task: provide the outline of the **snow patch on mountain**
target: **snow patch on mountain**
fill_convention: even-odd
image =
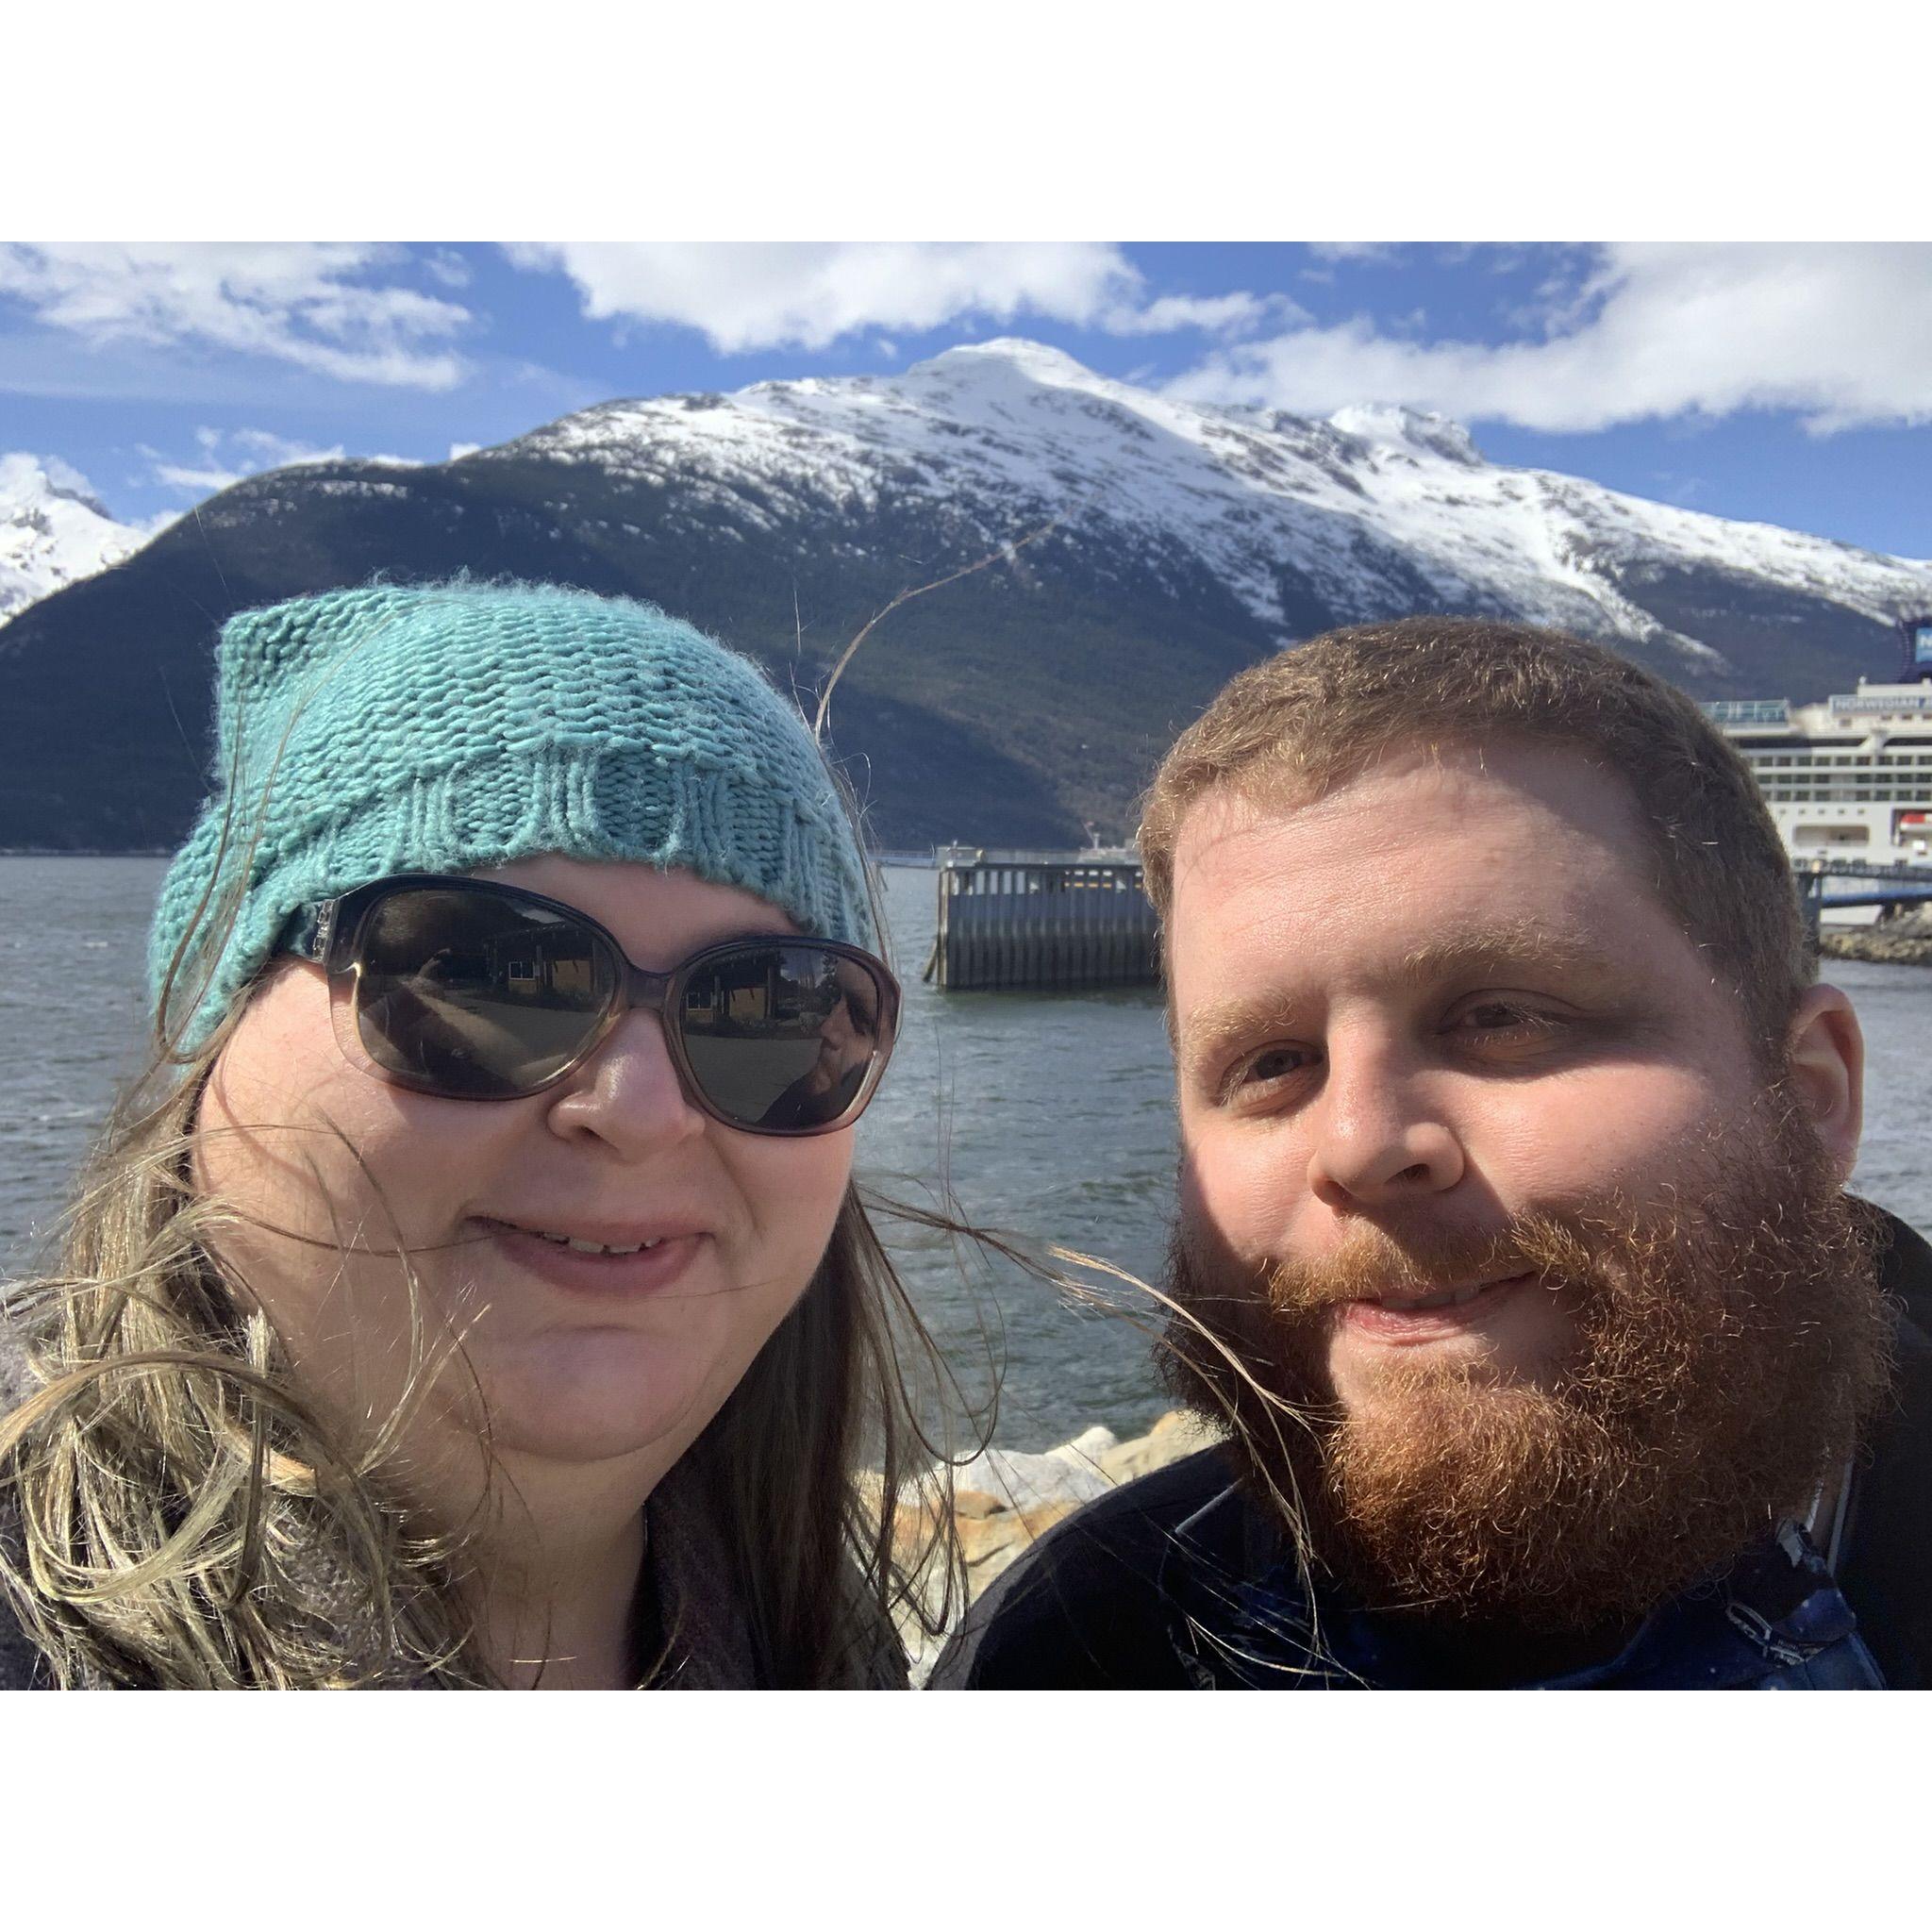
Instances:
[[[90,576],[131,555],[155,534],[154,529],[116,523],[81,475],[58,458],[8,452],[0,456],[0,625],[37,600],[82,577]]]
[[[1817,537],[1662,506],[1561,475],[1489,464],[1464,428],[1443,417],[1374,405],[1341,409],[1326,421],[1249,407],[1205,407],[1101,375],[1051,346],[1009,338],[953,348],[899,375],[762,382],[731,394],[691,394],[602,404],[466,459],[475,463],[533,456],[665,487],[668,519],[772,529],[921,496],[942,508],[965,540],[994,548],[1052,519],[1065,537],[1128,544],[1157,570],[1181,547],[1227,585],[1279,643],[1297,640],[1296,611],[1310,600],[1355,622],[1405,614],[1420,607],[1494,611],[1607,638],[1659,645],[1709,667],[1724,661],[1706,642],[1665,628],[1618,587],[1622,568],[1717,570],[1757,578],[1884,622],[1932,597],[1932,563],[1885,557]]]
[[[1365,443],[1427,451],[1455,463],[1474,466],[1484,461],[1468,430],[1440,413],[1418,411],[1402,406],[1355,405],[1338,411],[1328,419],[1335,427]]]

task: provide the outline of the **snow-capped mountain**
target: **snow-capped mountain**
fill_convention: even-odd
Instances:
[[[1650,503],[1567,476],[1489,464],[1463,430],[1441,418],[1365,406],[1322,419],[1192,403],[1105,378],[1049,347],[1006,340],[949,351],[899,375],[762,383],[737,392],[609,402],[441,465],[318,460],[243,479],[117,568],[56,590],[0,627],[0,844],[162,845],[181,835],[204,785],[208,664],[214,630],[229,611],[375,575],[516,575],[653,599],[757,656],[808,708],[848,639],[906,590],[951,578],[878,626],[838,684],[830,727],[884,842],[1079,843],[1084,824],[1119,836],[1158,755],[1229,675],[1274,650],[1340,624],[1420,612],[1480,612],[1556,625],[1610,642],[1699,695],[1815,698],[1896,665],[1891,619],[1932,603],[1932,565]],[[1027,538],[994,568],[966,568]]]
[[[20,453],[0,454],[0,625],[38,599],[125,558],[148,540],[150,530],[117,523],[76,474],[60,464]]]
[[[1690,667],[1716,668],[1724,657],[1708,640],[1670,625],[1628,593],[1626,573],[1666,567],[1736,573],[1883,623],[1932,596],[1932,563],[1893,558],[1766,525],[1739,523],[1645,501],[1565,475],[1489,465],[1459,425],[1400,408],[1357,407],[1322,421],[1272,410],[1195,406],[1097,375],[1058,350],[1005,338],[949,351],[895,377],[817,378],[759,384],[735,394],[614,402],[568,417],[475,458],[582,463],[636,482],[675,487],[692,516],[720,515],[770,531],[835,512],[859,527],[888,495],[926,497],[967,523],[980,542],[993,546],[1047,519],[1108,545],[1159,549],[1180,541],[1232,591],[1276,644],[1306,636],[1311,596],[1324,622],[1371,620],[1428,608],[1491,610],[1678,654]]]

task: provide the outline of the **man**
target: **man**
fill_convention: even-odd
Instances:
[[[1523,625],[1421,619],[1335,632],[1241,675],[1172,750],[1148,796],[1141,837],[1148,889],[1162,917],[1182,1154],[1164,1358],[1169,1380],[1229,1441],[1124,1489],[1062,1524],[976,1605],[934,1677],[952,1687],[1914,1687],[1931,1682],[1932,1252],[1904,1225],[1844,1194],[1860,1131],[1862,1041],[1846,996],[1814,981],[1788,858],[1744,765],[1690,701],[1609,652]]]

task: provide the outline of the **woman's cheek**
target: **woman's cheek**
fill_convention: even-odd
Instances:
[[[738,1175],[765,1259],[762,1270],[798,1293],[815,1272],[829,1242],[851,1174],[854,1133],[849,1130],[791,1141],[767,1140],[738,1167]]]

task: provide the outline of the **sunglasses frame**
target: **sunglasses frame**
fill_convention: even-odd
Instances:
[[[796,932],[745,935],[708,945],[664,972],[637,967],[607,927],[577,908],[522,888],[459,874],[400,873],[299,908],[278,950],[322,966],[328,978],[333,1026],[345,1058],[388,1083],[438,1097],[487,1104],[532,1097],[565,1080],[596,1052],[628,1012],[641,1008],[658,1015],[669,1055],[687,1101],[709,1119],[734,1131],[782,1139],[810,1138],[848,1128],[856,1123],[875,1091],[895,1044],[902,1000],[900,984],[883,961],[858,946]],[[546,910],[587,931],[608,949],[622,970],[615,997],[570,1059],[535,1085],[504,1094],[451,1094],[433,1081],[390,1069],[375,1059],[360,1036],[361,937],[370,914],[382,900],[395,892],[423,890],[456,891]],[[774,945],[811,947],[854,964],[870,975],[878,997],[872,1064],[846,1108],[833,1120],[808,1126],[765,1127],[731,1118],[705,1094],[687,1056],[677,1005],[692,972],[723,957]]]

